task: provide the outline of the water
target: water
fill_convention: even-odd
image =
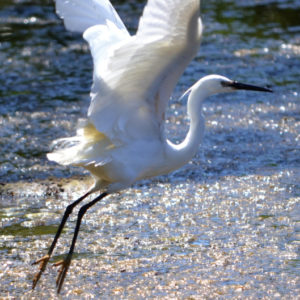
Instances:
[[[217,96],[207,100],[204,107],[207,128],[203,143],[192,162],[174,173],[137,184],[123,193],[106,200],[88,213],[84,221],[74,260],[63,291],[64,298],[142,299],[147,298],[231,299],[236,298],[295,299],[300,293],[300,252],[299,156],[300,98],[299,78],[300,72],[300,1],[257,1],[251,0],[229,1],[202,1],[202,16],[205,27],[200,53],[187,69],[174,92],[168,112],[167,126],[168,136],[177,143],[185,136],[188,124],[185,112],[185,104],[177,100],[182,92],[198,78],[211,73],[221,74],[242,82],[272,86],[275,94],[259,94],[248,92]],[[55,268],[49,268],[36,291],[30,292],[31,281],[36,268],[29,263],[45,254],[66,205],[84,192],[90,183],[90,179],[82,169],[67,168],[48,162],[45,156],[53,139],[74,134],[78,118],[85,118],[89,102],[89,91],[91,83],[92,63],[88,48],[79,35],[68,33],[55,15],[52,1],[2,0],[0,6],[0,188],[0,251],[1,255],[0,284],[0,297],[55,298]],[[145,1],[113,1],[129,29],[134,32]],[[54,257],[53,262],[67,252],[75,221],[75,214],[67,226]]]

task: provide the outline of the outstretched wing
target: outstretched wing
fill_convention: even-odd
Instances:
[[[201,22],[199,18],[199,0],[149,0],[139,24],[137,35],[122,40],[111,48],[111,52],[106,58],[106,62],[101,65],[95,64],[94,77],[94,85],[91,93],[92,99],[88,114],[90,120],[98,130],[107,136],[114,144],[130,142],[131,139],[143,138],[148,139],[161,137],[166,105],[177,82],[187,65],[197,53],[199,47],[202,30]],[[94,39],[85,34],[89,43],[92,47],[94,61],[98,60],[98,53],[94,51],[92,46]]]
[[[139,24],[136,36],[130,36],[124,25],[108,0],[56,0],[57,13],[62,17],[68,30],[84,32],[83,36],[89,42],[94,62],[94,81],[91,93],[91,102],[88,113],[89,121],[77,131],[77,136],[60,140],[65,145],[57,151],[48,155],[49,159],[64,164],[88,164],[101,165],[110,161],[110,152],[113,148],[136,139],[163,139],[164,114],[167,103],[177,82],[187,65],[197,53],[199,47],[202,30],[201,22],[199,18],[199,0],[149,0]]]
[[[95,67],[103,65],[107,62],[108,55],[112,46],[116,44],[120,41],[129,38],[129,34],[125,26],[114,8],[111,4],[109,0],[56,0],[56,13],[64,20],[64,24],[67,29],[71,31],[83,33],[83,36],[89,43],[93,58]]]
[[[65,26],[67,30],[83,33],[87,29],[95,25],[105,25],[109,21],[114,24],[118,28],[123,31],[128,32],[125,26],[109,0],[55,0],[56,4],[56,12],[64,21]]]

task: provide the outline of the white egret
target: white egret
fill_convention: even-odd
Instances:
[[[33,281],[34,289],[49,260],[64,226],[74,207],[92,193],[102,191],[102,193],[92,201],[80,208],[73,238],[69,252],[65,259],[55,265],[61,265],[57,281],[57,291],[60,291],[71,261],[82,218],[88,209],[106,196],[128,187],[138,180],[167,173],[184,165],[194,156],[203,137],[205,122],[202,113],[202,103],[206,97],[219,93],[231,92],[242,89],[267,92],[271,89],[238,83],[222,76],[216,75],[206,76],[194,84],[188,91],[187,113],[190,120],[190,126],[186,137],[182,143],[176,145],[166,139],[164,128],[166,105],[177,82],[187,65],[196,55],[200,44],[202,25],[199,16],[200,0],[149,0],[140,19],[136,35],[130,35],[109,0],[56,0],[56,10],[59,16],[64,19],[65,26],[68,30],[82,32],[85,40],[89,43],[94,63],[93,85],[91,91],[91,102],[86,123],[79,128],[76,136],[59,140],[63,147],[52,153],[48,154],[48,158],[63,165],[73,165],[83,167],[90,171],[95,180],[94,184],[86,194],[67,207],[57,232],[47,255],[35,262],[40,268]]]

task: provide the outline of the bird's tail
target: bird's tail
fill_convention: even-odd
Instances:
[[[111,160],[109,154],[114,147],[110,140],[102,133],[98,131],[92,123],[88,122],[81,125],[77,131],[77,135],[72,137],[66,138],[58,139],[53,142],[55,149],[53,152],[47,154],[47,158],[60,164],[65,165],[88,166],[86,165],[92,164],[95,166],[103,165],[107,163]]]

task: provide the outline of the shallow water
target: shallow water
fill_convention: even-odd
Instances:
[[[63,297],[70,299],[82,298],[133,299],[155,298],[226,299],[238,298],[245,299],[296,299],[300,292],[300,217],[299,190],[300,74],[300,1],[203,1],[202,14],[205,30],[199,54],[187,69],[174,92],[168,112],[167,128],[169,138],[178,143],[186,134],[188,123],[185,112],[185,104],[177,100],[184,91],[200,77],[212,73],[221,74],[242,82],[272,86],[275,94],[244,92],[213,97],[205,102],[206,131],[203,143],[192,162],[172,174],[139,183],[119,195],[111,197],[91,210],[86,216],[76,248],[76,254],[63,290]],[[55,269],[50,266],[35,292],[30,292],[31,282],[36,267],[30,265],[35,259],[45,254],[58,225],[63,209],[89,187],[90,179],[82,169],[62,167],[47,161],[45,156],[53,139],[74,134],[78,119],[85,117],[89,101],[88,95],[91,83],[92,63],[88,48],[79,35],[68,33],[55,15],[52,1],[3,0],[0,4],[0,198],[0,261],[0,297],[55,298]],[[127,26],[134,32],[144,1],[113,1]],[[53,262],[67,252],[77,214],[71,218],[59,243]]]

